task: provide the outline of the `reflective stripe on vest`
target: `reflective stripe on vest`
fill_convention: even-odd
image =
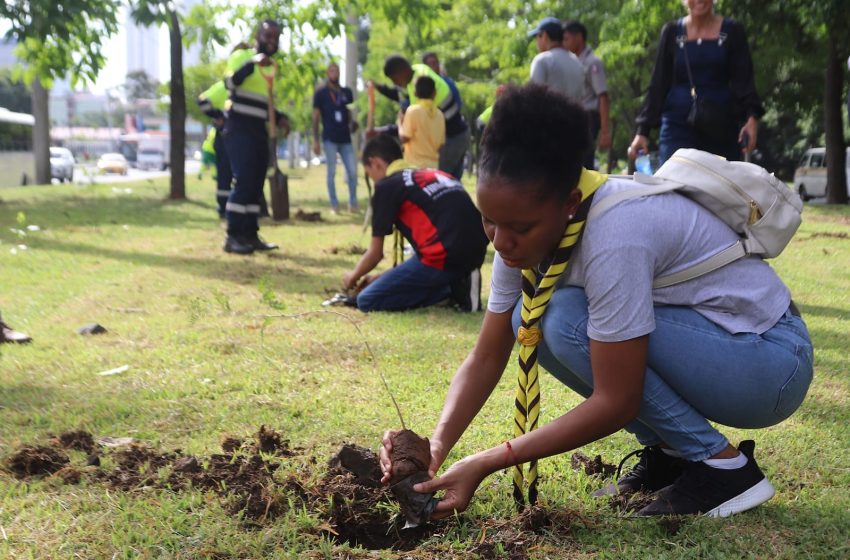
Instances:
[[[228,75],[225,81],[225,85],[230,91],[230,102],[227,110],[240,114],[265,120],[268,120],[268,85],[264,75],[273,75],[273,67],[262,67],[254,64],[254,71],[238,86],[232,83],[232,75],[249,62],[255,54],[254,50],[243,49],[233,53],[228,61]]]

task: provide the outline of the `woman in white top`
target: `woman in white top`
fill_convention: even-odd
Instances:
[[[778,424],[801,405],[812,377],[812,347],[806,327],[790,300],[789,291],[768,264],[755,257],[741,259],[713,272],[668,288],[652,289],[653,279],[687,268],[734,244],[738,236],[708,210],[675,192],[625,201],[585,224],[585,216],[593,203],[632,185],[582,168],[581,163],[590,146],[586,113],[565,98],[541,85],[507,89],[497,102],[484,136],[477,196],[486,232],[496,250],[490,299],[478,341],[452,380],[441,416],[431,438],[432,477],[493,390],[504,371],[518,335],[521,343],[521,362],[532,387],[517,400],[533,425],[539,412],[533,380],[537,363],[587,400],[550,423],[527,433],[522,413],[517,416],[517,438],[459,460],[440,477],[414,487],[419,492],[445,492],[433,515],[438,518],[465,509],[482,479],[498,470],[572,450],[625,428],[635,435],[642,448],[638,464],[626,476],[595,494],[657,492],[655,500],[638,514],[703,514],[724,516],[753,507],[773,497],[774,490],[754,460],[752,440],[735,448],[710,422],[741,428],[758,428]],[[390,433],[386,434],[380,460],[387,481],[392,473]],[[515,498],[522,497],[522,473],[515,470]],[[536,492],[536,465],[529,473],[531,499]],[[523,307],[523,281],[528,294]]]

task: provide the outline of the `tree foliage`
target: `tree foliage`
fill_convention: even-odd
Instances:
[[[6,20],[9,27],[6,36],[17,40],[16,56],[25,63],[15,70],[33,90],[32,111],[35,121],[32,133],[36,166],[35,173],[36,182],[45,183],[50,181],[48,91],[54,79],[69,76],[72,84],[81,81],[93,81],[106,62],[102,43],[117,30],[118,0],[18,0],[0,3],[0,19]]]
[[[0,18],[8,20],[9,29],[5,35],[15,38],[19,44],[16,54],[27,64],[22,73],[29,84],[37,76],[47,87],[53,79],[70,75],[73,83],[79,80],[93,81],[105,64],[106,58],[103,48],[106,39],[117,30],[117,18],[120,2],[116,0],[20,0],[0,3]]]

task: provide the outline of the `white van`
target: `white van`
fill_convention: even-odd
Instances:
[[[824,147],[807,149],[800,161],[794,175],[794,190],[799,193],[801,199],[805,201],[815,197],[826,197],[827,173],[826,151]],[[845,162],[848,187],[848,194],[850,194],[850,148],[848,148]]]

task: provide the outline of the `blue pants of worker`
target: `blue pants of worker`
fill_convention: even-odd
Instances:
[[[225,133],[223,129],[218,129],[215,137],[213,146],[216,154],[216,195],[219,217],[226,218],[226,207],[232,188],[232,184],[233,176],[229,159],[227,152],[225,138]]]
[[[227,232],[229,236],[251,238],[255,237],[259,228],[258,220],[261,212],[261,200],[263,196],[263,187],[266,177],[269,159],[268,137],[264,127],[245,127],[233,126],[228,128],[225,138],[226,149],[229,156],[233,177],[233,188],[226,203]]]

